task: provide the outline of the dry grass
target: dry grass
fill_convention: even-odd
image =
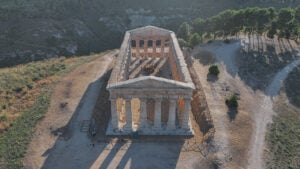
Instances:
[[[45,61],[34,62],[22,65],[17,66],[12,68],[6,68],[0,69],[0,134],[4,131],[9,127],[10,123],[14,121],[18,117],[26,110],[32,106],[39,95],[41,91],[41,89],[56,81],[58,76],[62,74],[71,70],[78,65],[94,59],[96,56],[91,56],[89,57],[71,58],[67,59],[63,58],[57,59],[52,59]]]
[[[286,102],[287,98],[283,93],[277,101],[275,105],[274,110],[279,114],[273,118],[273,123],[270,127],[269,132],[267,136],[268,146],[268,152],[266,152],[268,156],[267,164],[267,168],[278,169],[286,168],[293,169],[299,169],[300,165],[300,109],[293,106],[290,103]]]
[[[27,149],[27,145],[30,141],[37,122],[44,117],[50,103],[50,96],[53,85],[59,78],[63,74],[72,70],[77,66],[83,63],[96,59],[99,55],[78,58],[62,59],[54,59],[46,61],[30,63],[12,68],[0,69],[1,98],[0,102],[1,106],[1,117],[0,126],[2,130],[0,137],[0,168],[22,168],[22,160]]]
[[[284,83],[284,88],[286,93],[282,93],[279,98],[275,104],[274,110],[279,114],[274,117],[274,122],[270,127],[267,139],[268,141],[269,154],[268,164],[267,162],[268,168],[284,168],[295,169],[300,167],[300,97],[299,99],[300,91],[300,79],[299,81],[300,73],[300,66],[291,72],[288,77]]]

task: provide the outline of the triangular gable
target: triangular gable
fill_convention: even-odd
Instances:
[[[159,77],[151,76],[145,76],[143,77],[142,77],[131,79],[114,84],[111,84],[106,88],[111,89],[144,89],[148,88],[159,89],[194,89],[194,86],[190,84],[173,80],[171,80]]]
[[[146,26],[144,27],[143,27],[131,30],[132,31],[128,31],[132,34],[130,35],[142,35],[147,36],[156,35],[160,36],[159,35],[163,36],[168,35],[171,33],[172,33],[172,31],[165,29],[153,26]]]

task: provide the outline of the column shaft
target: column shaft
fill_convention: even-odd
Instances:
[[[140,40],[138,39],[134,40],[136,41],[136,56],[139,57],[140,57]]]
[[[139,128],[145,128],[147,124],[147,117],[146,104],[146,100],[145,98],[141,98],[143,99],[139,99],[141,100],[140,104],[141,108],[140,106],[141,111],[140,109],[141,112],[140,117],[140,123]]]
[[[164,47],[165,41],[163,38],[161,41],[161,57],[164,57],[164,49],[165,45]]]
[[[131,105],[131,99],[128,99],[127,97],[126,102],[126,106],[125,104],[126,110],[126,126],[125,124],[124,130],[132,130],[132,120]]]
[[[144,41],[144,57],[147,57],[148,53],[148,41],[146,38]]]
[[[156,54],[156,40],[151,41],[153,42],[153,56],[156,57],[157,57]]]
[[[155,112],[154,123],[154,127],[160,129],[161,127],[161,104],[162,100],[161,98],[157,98],[155,101]]]
[[[171,130],[176,128],[176,123],[175,125],[176,121],[176,111],[175,113],[176,109],[176,100],[174,99],[170,99],[169,102],[170,102],[169,107],[169,115],[167,127],[168,129],[172,129]]]
[[[191,105],[190,107],[191,100],[189,99],[185,99],[185,105],[183,117],[182,122],[182,128],[187,129],[191,128],[190,127],[190,115]]]
[[[116,106],[116,99],[111,99],[111,122],[113,129],[118,129],[118,125],[119,121],[118,114]]]

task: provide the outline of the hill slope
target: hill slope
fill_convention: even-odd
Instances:
[[[234,9],[252,6],[259,6],[261,7],[274,6],[278,8],[286,6],[294,6],[300,4],[298,1],[288,0],[283,1],[275,0],[260,1],[258,0],[227,0],[221,3],[216,0],[190,0],[186,1],[174,0],[166,0],[162,1],[158,0],[151,1],[143,0],[114,0],[110,1],[98,0],[47,0],[43,1],[33,0],[2,0],[0,4],[0,67],[8,66],[31,61],[61,56],[81,55],[101,51],[105,49],[118,47],[121,41],[123,32],[128,29],[149,24],[165,27],[173,30],[177,30],[178,25],[185,21],[189,21],[198,17],[206,17],[211,16],[225,9]]]

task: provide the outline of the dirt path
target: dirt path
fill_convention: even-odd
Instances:
[[[229,44],[225,44],[221,42],[210,44],[196,48],[193,52],[193,56],[198,56],[193,65],[201,81],[201,82],[213,120],[216,131],[214,140],[217,151],[217,156],[220,161],[221,168],[232,168],[230,169],[246,167],[247,163],[247,153],[252,131],[251,106],[256,104],[256,94],[250,88],[246,86],[240,78],[236,75],[238,71],[238,67],[235,61],[236,54],[241,47],[239,41]],[[241,100],[239,101],[240,107],[237,114],[230,112],[225,104],[225,99],[233,93],[239,93]],[[207,75],[209,66],[214,63],[214,64],[218,64],[221,71],[219,78],[210,80]],[[205,54],[206,54],[214,58],[207,58]],[[209,63],[206,59],[211,60]]]
[[[237,60],[239,50],[244,47],[247,40],[244,36],[241,40],[233,41],[229,44],[225,44],[221,41],[201,46],[193,51],[194,55],[198,57],[194,65],[203,84],[207,100],[213,119],[216,129],[215,140],[217,147],[219,146],[218,158],[223,162],[222,168],[239,168],[260,169],[264,168],[263,152],[265,143],[265,137],[268,124],[272,122],[272,116],[275,114],[273,110],[273,99],[279,92],[283,82],[291,71],[300,64],[300,60],[299,59],[289,64],[278,72],[273,78],[264,91],[254,90],[241,80],[238,73],[239,67]],[[224,86],[229,88],[229,92],[233,93],[238,92],[241,98],[238,113],[233,121],[233,123],[228,121],[228,117],[225,115],[227,110],[224,104],[224,101],[226,97],[226,92],[224,92]],[[211,81],[206,77],[208,66],[214,63],[220,64],[221,73],[217,79]],[[243,144],[242,148],[237,145],[236,141]],[[232,160],[224,158],[224,156],[229,156]],[[234,130],[240,130],[239,134]],[[242,155],[244,159],[238,157]],[[205,55],[211,56],[206,58]],[[210,59],[210,63],[206,61]],[[243,134],[247,132],[247,136]],[[239,163],[239,160],[244,161]]]
[[[119,51],[112,51],[92,62],[80,66],[65,76],[57,85],[52,96],[51,103],[47,113],[46,114],[44,119],[38,123],[34,136],[28,148],[28,150],[24,160],[24,167],[27,169],[33,169],[42,168],[48,156],[51,152],[55,144],[58,140],[60,134],[64,132],[64,128],[72,117],[78,119],[78,123],[83,120],[89,120],[93,108],[93,104],[97,99],[98,89],[100,89],[101,81],[99,78],[105,73],[113,58],[113,56]],[[81,114],[76,117],[74,117],[78,110],[85,111],[85,113]],[[69,137],[75,133],[64,133]],[[83,96],[85,100],[81,100]],[[81,144],[79,140],[77,144]],[[65,103],[65,106],[60,106]],[[56,135],[52,134],[56,132]]]
[[[249,169],[260,169],[265,168],[263,161],[263,152],[264,148],[267,125],[272,122],[272,116],[274,115],[272,97],[276,96],[279,92],[282,85],[282,84],[287,77],[290,72],[299,65],[300,65],[300,59],[295,61],[294,61],[285,67],[276,74],[272,81],[265,90],[266,96],[263,96],[263,98],[260,104],[260,106],[256,113],[254,114],[255,122],[255,126],[254,133],[252,137],[250,153],[249,162]]]

